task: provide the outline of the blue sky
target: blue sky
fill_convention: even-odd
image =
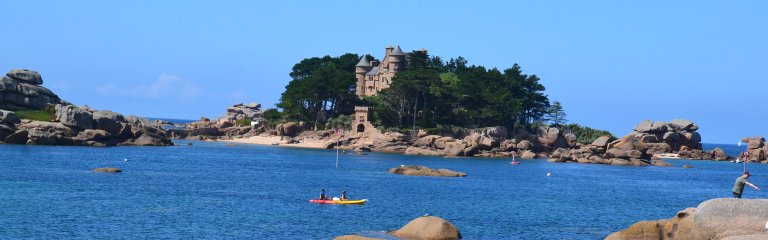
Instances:
[[[688,118],[699,124],[704,142],[735,143],[743,136],[767,135],[765,97],[768,63],[768,1],[391,1],[387,2],[332,1],[41,1],[1,1],[3,38],[0,50],[0,72],[21,67],[40,71],[47,87],[74,104],[150,117],[196,119],[201,116],[214,118],[224,114],[226,106],[239,102],[258,102],[268,107],[274,106],[288,81],[291,67],[303,58],[348,53],[383,55],[385,45],[399,44],[407,51],[423,48],[444,59],[462,55],[474,64],[504,69],[519,62],[524,72],[540,76],[550,98],[562,102],[570,121],[624,135],[636,124],[645,119],[669,121],[675,118]]]

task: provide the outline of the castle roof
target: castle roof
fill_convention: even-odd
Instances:
[[[364,55],[360,60],[355,66],[358,67],[364,67],[371,66],[370,62],[368,61],[367,56]]]
[[[397,45],[394,50],[389,54],[392,56],[404,56],[405,54],[401,49],[399,45]]]
[[[373,67],[372,70],[365,74],[368,76],[374,76],[378,74],[379,67]]]

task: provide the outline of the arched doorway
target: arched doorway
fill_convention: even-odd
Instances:
[[[357,132],[363,132],[365,131],[365,127],[364,124],[358,124],[357,128]]]

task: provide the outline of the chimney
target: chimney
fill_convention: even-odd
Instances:
[[[378,62],[374,60],[373,60],[371,61],[370,62],[371,66],[373,67],[377,67]]]

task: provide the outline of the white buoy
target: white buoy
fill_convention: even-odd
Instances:
[[[127,158],[123,160],[126,162],[129,160]]]
[[[548,177],[550,177],[552,175],[549,171],[546,175]]]

